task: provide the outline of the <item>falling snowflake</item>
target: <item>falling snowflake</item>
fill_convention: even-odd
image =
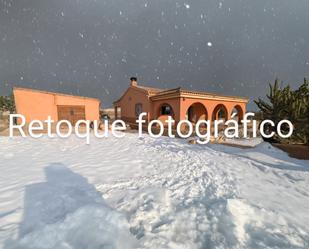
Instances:
[[[82,38],[84,38],[84,34],[83,34],[79,32],[79,36]]]
[[[212,47],[214,45],[210,42],[208,42],[207,45],[208,47]]]
[[[109,93],[108,89],[104,88],[104,90],[106,94],[106,95],[110,95],[110,91]]]
[[[190,9],[190,5],[185,3],[184,5],[186,9]]]
[[[160,39],[162,37],[161,32],[160,28],[159,30],[158,28],[157,34]]]

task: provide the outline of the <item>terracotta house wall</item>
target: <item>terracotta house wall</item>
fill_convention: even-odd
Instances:
[[[151,104],[146,92],[143,91],[134,87],[129,87],[125,94],[122,97],[118,104],[118,105],[121,109],[121,117],[117,117],[127,122],[131,122],[135,123],[136,119],[135,110],[135,105],[140,103],[141,105],[142,103],[142,112],[146,112],[149,113],[151,109]],[[149,117],[147,117],[147,120],[149,120]]]
[[[14,95],[16,108],[16,112],[25,116],[27,124],[33,120],[38,120],[45,121],[49,115],[53,120],[58,121],[57,105],[85,106],[85,115],[87,120],[99,120],[99,111],[100,101],[95,99],[87,98],[76,96],[72,96],[54,93],[40,91],[28,89],[15,88],[13,91]]]

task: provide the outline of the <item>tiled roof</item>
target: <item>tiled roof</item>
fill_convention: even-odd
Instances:
[[[161,96],[170,94],[175,93],[182,93],[196,95],[209,95],[221,97],[229,97],[234,98],[247,99],[247,97],[232,96],[228,95],[223,95],[215,93],[200,91],[196,91],[192,90],[184,89],[180,87],[172,89],[165,89],[155,88],[138,85],[136,87],[140,88],[147,91],[148,92],[152,95],[155,96]]]
[[[158,92],[153,96],[151,96],[155,98],[161,96],[163,97],[166,96],[173,94],[187,94],[196,96],[213,97],[221,97],[225,98],[240,99],[247,100],[250,98],[246,97],[234,96],[218,94],[216,93],[207,92],[199,91],[195,91],[191,90],[183,89],[180,87],[178,88],[165,90]]]
[[[135,86],[141,89],[146,90],[149,94],[154,95],[152,94],[156,94],[160,92],[165,91],[165,89],[156,88],[143,86],[139,85]]]
[[[199,91],[195,91],[191,90],[183,89],[180,87],[172,89],[164,89],[148,87],[147,86],[135,85],[136,86],[131,86],[132,88],[139,89],[145,92],[151,99],[155,100],[174,97],[185,96],[199,98],[220,98],[228,100],[241,100],[242,102],[246,102],[250,99],[248,97],[232,96],[227,95],[223,95],[215,93]],[[119,102],[129,89],[129,87],[126,92],[123,94],[121,98],[114,102],[114,104],[118,102]]]

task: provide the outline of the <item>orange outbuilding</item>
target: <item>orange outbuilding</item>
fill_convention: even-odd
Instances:
[[[199,119],[212,120],[222,119],[226,120],[230,119],[233,113],[236,113],[235,117],[240,121],[246,111],[246,106],[249,99],[246,97],[226,96],[212,93],[187,90],[180,88],[171,89],[167,90],[142,86],[137,83],[137,79],[132,76],[130,85],[120,99],[114,102],[115,114],[116,118],[120,118],[126,122],[131,123],[135,123],[137,118],[141,112],[147,112],[148,114],[146,121],[149,122],[154,119],[160,120],[164,122],[169,115],[177,122],[181,120],[188,120],[195,124]]]
[[[33,120],[45,121],[50,115],[52,120],[57,121],[62,120],[66,120],[70,121],[73,125],[79,120],[91,120],[89,121],[99,120],[99,115],[100,101],[99,99],[77,96],[70,95],[59,93],[23,88],[16,87],[13,89],[14,99],[15,97],[16,113],[21,114],[25,117],[27,124]]]

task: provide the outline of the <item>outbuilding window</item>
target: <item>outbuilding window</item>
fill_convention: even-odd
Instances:
[[[135,106],[135,113],[136,117],[140,117],[139,116],[142,112],[143,111],[142,104],[141,103],[137,103]]]

